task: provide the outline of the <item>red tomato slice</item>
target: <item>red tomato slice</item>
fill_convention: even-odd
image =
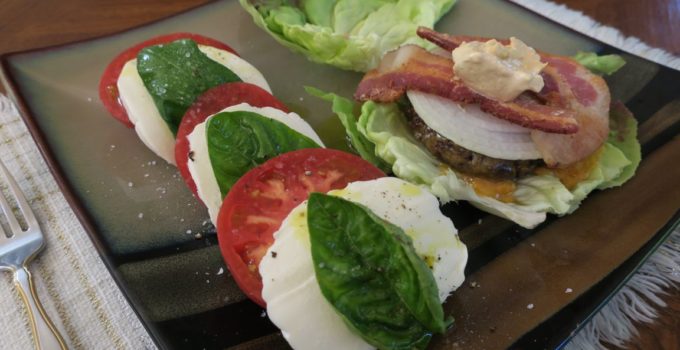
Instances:
[[[210,116],[228,107],[242,103],[247,103],[255,107],[271,107],[276,108],[288,113],[289,111],[285,105],[265,90],[253,84],[237,82],[220,85],[210,89],[197,98],[192,105],[187,111],[183,117],[179,127],[176,139],[175,154],[177,166],[187,185],[198,199],[196,185],[192,178],[188,168],[189,154],[190,151],[187,137],[194,130],[195,126],[203,122]]]
[[[261,259],[273,241],[273,234],[292,209],[308,198],[309,192],[327,192],[331,190],[344,188],[350,182],[375,179],[386,176],[383,172],[368,162],[352,154],[330,149],[315,148],[299,150],[283,154],[268,161],[246,173],[231,189],[223,203],[218,217],[217,228],[220,249],[231,273],[238,285],[251,300],[264,307],[265,303],[261,296],[262,283],[258,268]]]
[[[140,50],[149,46],[170,42],[181,39],[192,39],[198,44],[210,46],[228,51],[232,53],[237,54],[232,48],[214,39],[197,34],[189,33],[174,33],[156,37],[140,43],[127,49],[114,58],[114,59],[106,68],[101,78],[99,86],[99,95],[100,99],[109,112],[117,119],[128,127],[133,127],[133,126],[119,98],[119,93],[117,89],[117,81],[123,67],[128,61],[136,58]]]

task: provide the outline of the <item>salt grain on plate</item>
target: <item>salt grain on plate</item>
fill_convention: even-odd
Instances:
[[[528,304],[527,306],[527,310],[528,309],[530,310],[534,308],[534,304]]]
[[[142,219],[144,215],[143,213],[139,213],[138,216],[139,219]]]
[[[217,273],[217,275],[222,275],[224,273],[224,269],[222,268],[220,268]]]
[[[128,182],[128,187],[133,187],[134,184],[132,182]]]
[[[566,288],[565,293],[568,294],[573,292],[574,291],[570,288]]]

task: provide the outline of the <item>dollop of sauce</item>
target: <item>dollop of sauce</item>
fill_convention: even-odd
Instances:
[[[540,57],[535,50],[516,38],[512,37],[509,44],[505,45],[494,39],[484,42],[465,42],[451,52],[454,63],[454,72],[466,85],[475,91],[489,98],[505,102],[513,100],[523,92],[527,90],[538,92],[543,88],[544,82],[539,73],[545,67],[546,63],[541,62]]]

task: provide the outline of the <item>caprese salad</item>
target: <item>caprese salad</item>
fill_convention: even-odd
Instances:
[[[248,170],[272,157],[295,149],[323,147],[323,143],[307,123],[274,97],[265,79],[257,69],[241,58],[228,46],[217,41],[197,34],[177,33],[154,38],[127,49],[109,64],[100,83],[100,97],[112,115],[127,125],[132,125],[143,142],[154,152],[169,163],[177,165],[183,178],[194,193],[208,208],[211,220],[215,223],[222,200],[233,183]]]
[[[437,199],[425,189],[396,178],[387,177],[376,167],[356,156],[338,151],[318,148],[293,151],[271,159],[247,173],[232,187],[220,211],[218,229],[220,248],[234,278],[248,296],[262,306],[266,306],[268,315],[294,349],[320,349],[424,348],[434,333],[444,333],[450,322],[444,315],[441,304],[464,280],[463,272],[467,259],[467,251],[451,221],[440,212]]]
[[[216,224],[221,252],[234,279],[248,297],[264,308],[293,347],[298,349],[395,348],[424,348],[434,333],[443,333],[453,320],[444,314],[441,303],[463,282],[467,251],[451,221],[440,213],[437,199],[425,189],[396,178],[388,178],[379,168],[355,155],[325,148],[322,141],[309,124],[274,97],[262,75],[226,45],[196,34],[179,33],[152,39],[124,51],[108,66],[100,84],[100,96],[108,110],[121,122],[134,127],[141,140],[153,151],[168,162],[176,164],[187,185],[206,206],[212,221]]]
[[[212,87],[229,82],[246,82],[251,83],[271,92],[266,80],[256,68],[238,56],[232,48],[216,40],[196,34],[188,33],[177,33],[161,36],[148,40],[129,48],[121,53],[107,66],[100,81],[99,90],[100,99],[114,117],[129,127],[133,127],[144,144],[155,153],[170,164],[175,164],[175,139],[182,117],[197,97]]]
[[[223,200],[233,185],[242,175],[255,166],[277,155],[299,149],[323,147],[323,143],[308,123],[295,113],[285,112],[285,108],[278,108],[280,104],[275,98],[253,85],[238,83],[232,83],[215,87],[201,96],[182,121],[176,147],[176,156],[181,173],[198,198],[207,206],[211,220],[216,225],[219,210]]]

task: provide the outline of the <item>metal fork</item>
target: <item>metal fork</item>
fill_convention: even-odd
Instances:
[[[14,273],[14,283],[17,288],[26,307],[31,323],[36,348],[42,350],[67,349],[65,342],[43,308],[39,300],[27,267],[29,263],[44,247],[44,240],[41,230],[33,212],[16,182],[0,160],[0,178],[4,178],[16,201],[18,207],[23,215],[27,228],[23,230],[4,195],[0,191],[0,207],[6,218],[11,232],[6,233],[0,225],[0,270],[7,270]]]

